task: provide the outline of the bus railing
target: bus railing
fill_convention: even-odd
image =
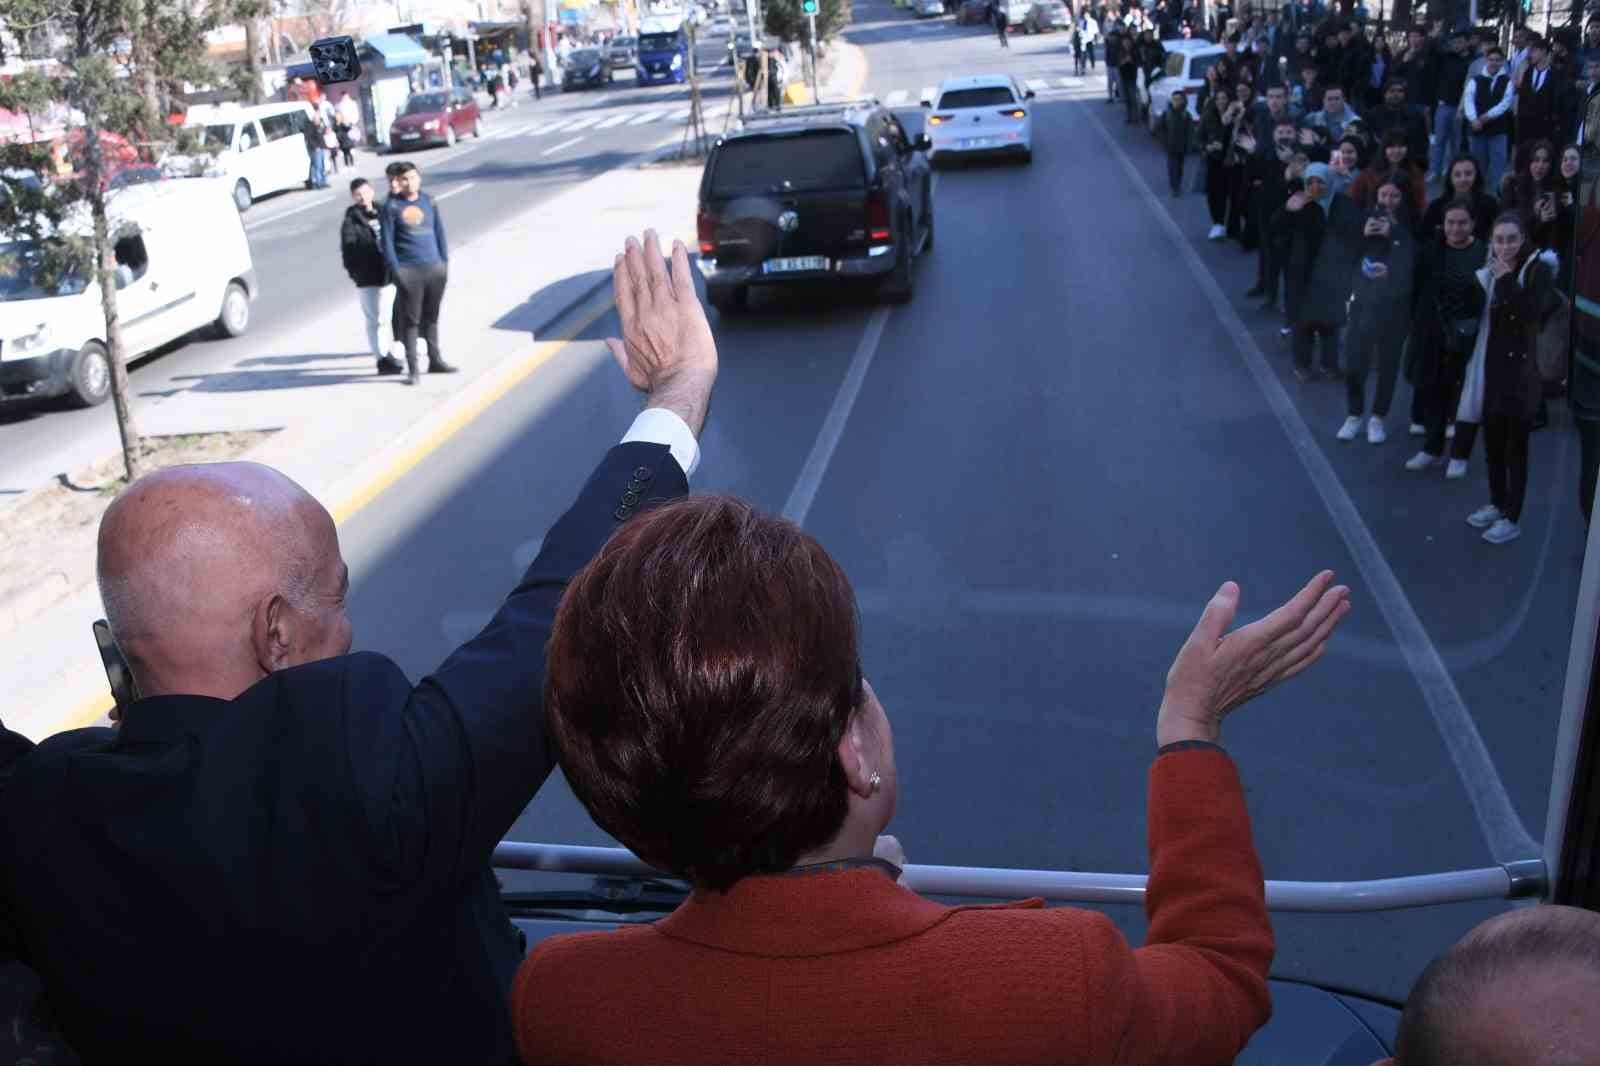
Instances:
[[[1549,884],[1543,859],[1527,859],[1489,867],[1363,881],[1266,881],[1266,897],[1269,911],[1310,913],[1351,913],[1384,911],[1481,900],[1537,898],[1545,894]],[[1147,878],[1143,875],[966,867],[910,864],[904,868],[904,884],[924,895],[1008,899],[1037,897],[1060,902],[1143,905]],[[670,878],[624,849],[505,841],[495,849],[493,865],[500,869],[622,877]]]

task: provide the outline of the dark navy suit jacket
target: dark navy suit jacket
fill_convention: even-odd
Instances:
[[[35,747],[10,732],[0,736],[0,937],[38,973],[63,1032],[86,1062],[336,1063],[499,1063],[515,1060],[506,997],[520,954],[489,869],[490,853],[555,766],[541,705],[547,639],[563,586],[637,506],[686,493],[686,477],[664,444],[627,443],[610,450],[493,621],[417,686],[381,654],[356,653],[275,673],[230,702],[191,696],[154,697],[131,706],[120,729],[83,729],[56,735]]]

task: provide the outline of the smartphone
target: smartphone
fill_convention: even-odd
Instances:
[[[103,618],[92,623],[92,630],[115,702],[115,708],[112,714],[113,720],[119,720],[128,708],[139,699],[139,693],[130,668],[125,657],[115,642],[107,621]]]

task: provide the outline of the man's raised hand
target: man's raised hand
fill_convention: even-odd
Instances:
[[[631,384],[647,394],[646,407],[663,407],[679,415],[697,437],[703,427],[718,366],[716,347],[707,318],[697,296],[686,247],[679,240],[673,243],[670,272],[665,264],[656,232],[647,230],[642,244],[631,236],[615,262],[613,275],[615,299],[621,324],[622,338],[607,338],[606,343]]]

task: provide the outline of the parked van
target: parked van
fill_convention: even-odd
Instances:
[[[195,106],[188,111],[187,125],[201,127],[204,144],[218,150],[211,172],[226,177],[238,211],[246,211],[254,200],[281,190],[304,187],[309,180],[310,162],[303,131],[314,115],[309,104],[302,101],[246,106],[231,104]]]
[[[257,281],[243,223],[233,203],[227,178],[168,179],[127,187],[112,195],[107,211],[115,245],[117,303],[126,357],[131,360],[209,324],[220,336],[240,336],[248,327]],[[48,257],[46,243],[0,231],[0,401],[25,397],[66,396],[79,407],[103,403],[111,393],[111,372],[99,286],[85,273],[70,274],[47,285],[42,273]],[[62,228],[88,233],[86,212]]]

